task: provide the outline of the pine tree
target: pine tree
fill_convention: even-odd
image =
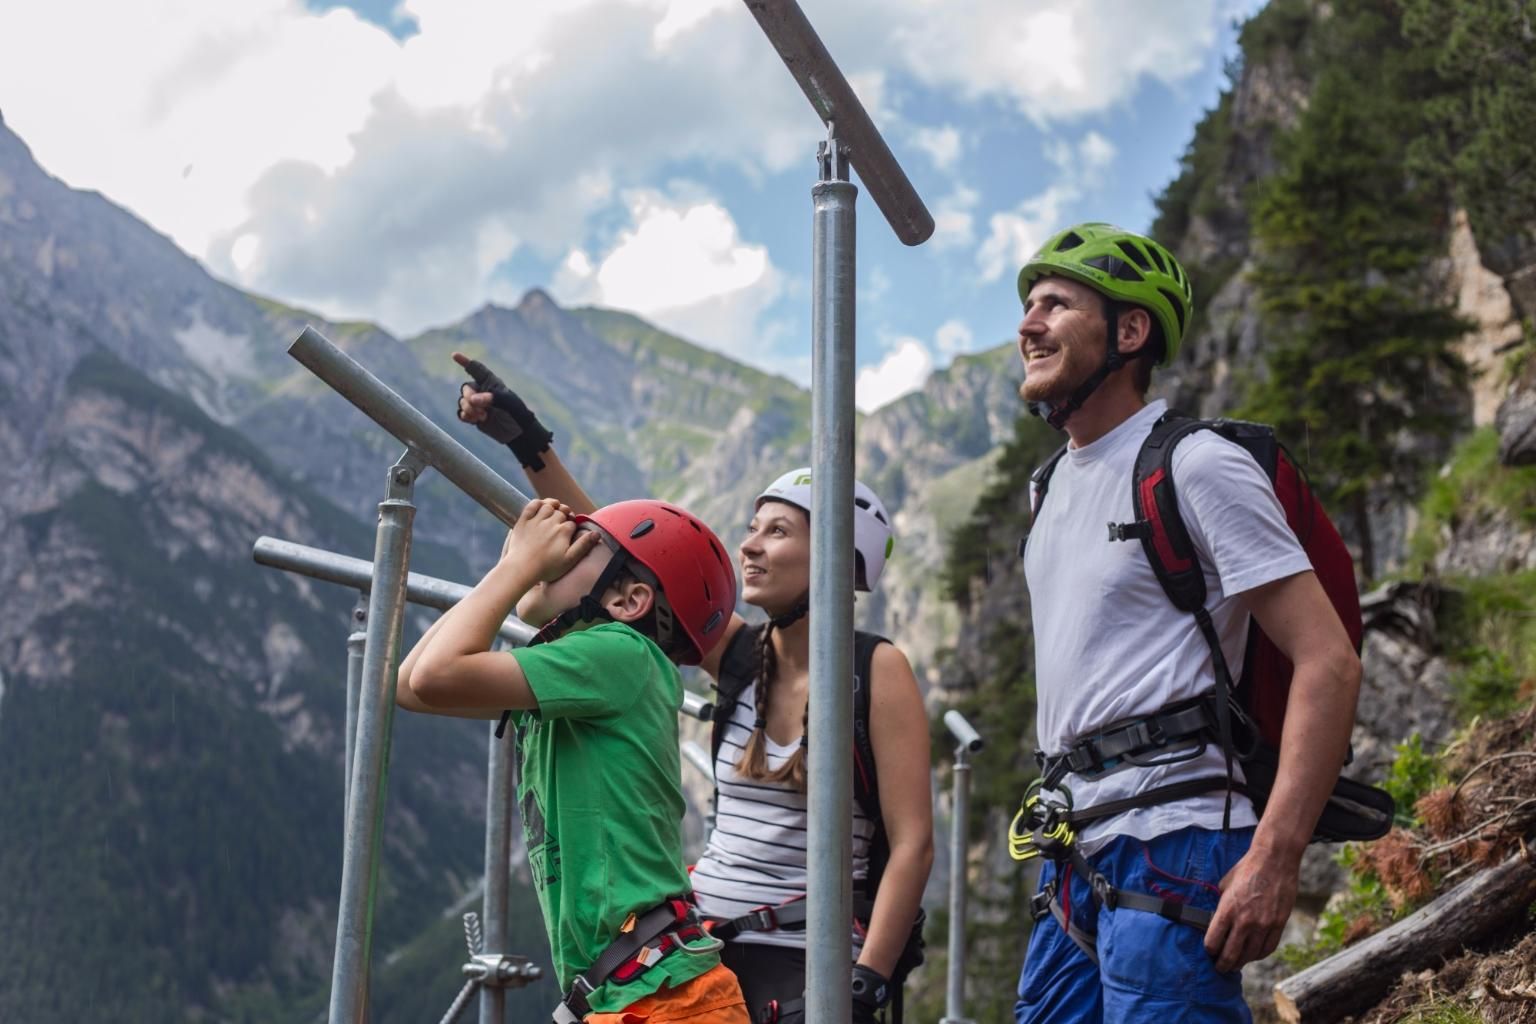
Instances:
[[[1280,167],[1255,195],[1253,213],[1259,258],[1254,273],[1266,319],[1266,373],[1253,387],[1244,414],[1273,424],[1307,466],[1326,503],[1349,523],[1360,547],[1359,568],[1368,581],[1376,572],[1376,550],[1369,512],[1373,497],[1411,497],[1419,488],[1431,458],[1458,423],[1456,393],[1466,373],[1450,346],[1468,327],[1437,292],[1427,269],[1444,250],[1450,204],[1436,182],[1408,177],[1403,168],[1417,102],[1438,88],[1427,53],[1406,43],[1390,6],[1369,4],[1332,15],[1324,37],[1335,58],[1322,62],[1307,110],[1279,149]]]

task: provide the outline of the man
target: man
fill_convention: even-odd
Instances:
[[[1180,512],[1205,572],[1208,621],[1228,665],[1242,666],[1250,615],[1295,665],[1276,782],[1260,821],[1247,798],[1225,786],[1137,805],[1150,791],[1240,773],[1217,743],[1188,740],[1077,771],[1052,772],[1081,741],[1215,691],[1215,659],[1197,618],[1172,606],[1140,544],[1106,541],[1105,524],[1134,521],[1131,486],[1137,452],[1166,407],[1146,399],[1152,368],[1175,357],[1193,308],[1189,278],[1171,253],[1147,237],[1091,222],[1053,236],[1018,275],[1024,317],[1017,333],[1026,376],[1020,396],[1069,438],[1027,542],[1025,561],[1035,635],[1038,739],[1051,780],[1039,799],[1079,811],[1117,803],[1115,810],[1079,827],[1069,846],[1080,859],[1058,857],[1042,870],[1041,918],[1032,936],[1020,982],[1017,1021],[1250,1021],[1241,993],[1240,967],[1275,950],[1295,899],[1301,857],[1345,757],[1359,687],[1360,665],[1353,646],[1285,518],[1268,477],[1245,451],[1208,430],[1189,435],[1174,451],[1173,474]]]

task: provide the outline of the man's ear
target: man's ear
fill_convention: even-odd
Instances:
[[[1150,340],[1152,324],[1150,313],[1143,307],[1129,307],[1121,310],[1118,322],[1118,351],[1125,356],[1132,356],[1140,352]]]
[[[617,621],[629,623],[637,621],[645,617],[653,608],[655,600],[655,590],[647,583],[635,580],[631,580],[610,589],[606,596],[604,606]]]

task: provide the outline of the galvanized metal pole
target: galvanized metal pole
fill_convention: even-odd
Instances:
[[[852,1012],[850,991],[852,898],[851,863],[852,771],[848,754],[853,742],[852,678],[854,551],[853,545],[855,290],[855,203],[858,191],[849,181],[846,155],[832,124],[819,152],[820,179],[813,187],[813,233],[812,472],[809,725],[808,822],[808,893],[806,1003],[807,1024],[846,1024]]]
[[[257,539],[253,547],[253,558],[257,563],[316,579],[362,590],[369,590],[373,584],[373,565],[369,561],[287,541],[264,536]],[[445,611],[463,599],[471,590],[469,586],[416,573],[406,575],[406,597],[409,602]],[[536,634],[536,630],[515,617],[508,617],[498,631],[499,638],[514,644],[527,644]]]
[[[508,944],[508,899],[511,844],[512,765],[516,741],[516,730],[509,730],[504,740],[496,736],[497,722],[488,725],[486,820],[484,855],[485,885],[483,902],[484,952],[499,954],[506,953]],[[505,1024],[505,988],[495,983],[481,987],[479,1013],[480,1024]]]
[[[983,740],[958,710],[951,709],[944,714],[944,724],[956,739],[950,846],[950,905],[948,945],[948,967],[946,993],[946,1013],[940,1024],[975,1024],[963,1015],[965,956],[965,932],[967,893],[967,844],[970,773],[969,755],[983,748]]]
[[[402,628],[414,506],[414,484],[427,462],[410,448],[390,470],[386,498],[380,504],[361,683],[356,742],[348,811],[328,1024],[364,1024],[367,1005],[373,913],[381,839],[390,736],[395,699],[395,664]]]
[[[367,588],[359,591],[358,600],[351,614],[352,631],[347,640],[348,660],[344,751],[344,838],[351,791],[351,776],[354,760],[354,751],[358,706],[362,675],[368,616],[369,594]]]
[[[527,504],[528,498],[319,332],[307,326],[289,347],[289,354],[409,448],[434,469],[510,527]]]

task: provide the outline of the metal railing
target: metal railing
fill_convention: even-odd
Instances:
[[[311,326],[305,328],[289,348],[289,354],[406,446],[405,451],[388,473],[385,498],[381,501],[372,563],[267,538],[257,541],[257,561],[357,588],[365,598],[354,612],[354,630],[348,641],[348,759],[342,877],[328,1019],[331,1024],[363,1024],[366,1014],[371,958],[373,909],[376,896],[387,768],[395,698],[395,673],[407,600],[444,608],[458,600],[468,588],[409,573],[416,480],[429,468],[436,469],[505,525],[512,526],[529,499]],[[489,731],[486,859],[487,876],[481,949],[472,954],[470,987],[481,989],[481,1024],[500,1024],[504,1016],[504,987],[532,980],[538,968],[492,969],[506,944],[506,853],[510,839],[510,744],[498,743]],[[533,635],[531,628],[519,623],[502,627],[505,640],[523,644]],[[357,655],[357,632],[363,633],[360,659]]]

